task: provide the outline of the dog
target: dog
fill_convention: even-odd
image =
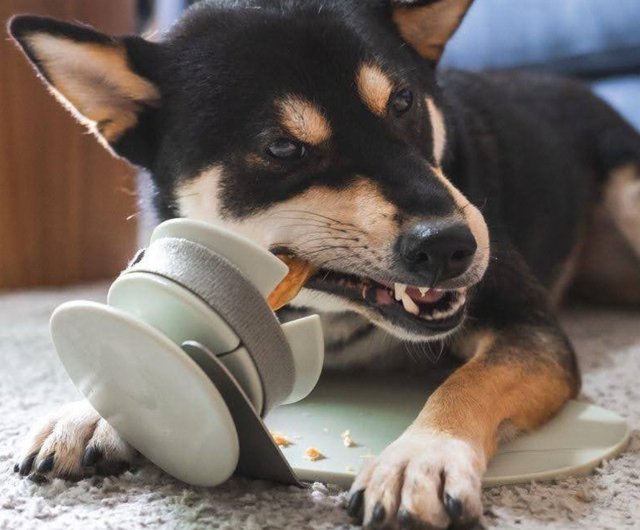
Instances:
[[[275,253],[291,255],[310,262],[318,270],[288,311],[320,311],[326,324],[328,365],[345,367],[383,366],[387,369],[407,363],[404,345],[434,345],[462,363],[431,396],[412,426],[358,473],[347,503],[347,512],[367,527],[469,528],[480,519],[482,474],[501,440],[541,426],[581,389],[575,354],[554,313],[566,287],[579,280],[581,292],[613,303],[640,304],[640,136],[617,113],[577,82],[524,73],[469,73],[436,69],[444,48],[470,6],[472,0],[204,0],[190,9],[161,42],[104,35],[88,27],[24,15],[12,19],[8,30],[52,92],[113,153],[150,172],[153,187],[148,199],[159,219],[182,217],[203,220],[241,233]],[[69,405],[33,429],[16,470],[25,475],[71,477],[122,470],[131,460],[134,451],[85,403]]]

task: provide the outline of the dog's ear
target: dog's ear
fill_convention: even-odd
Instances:
[[[409,44],[424,58],[437,63],[442,55],[447,42],[456,30],[462,21],[473,0],[390,0],[393,20],[404,40]]]
[[[150,78],[142,74],[139,65],[148,65],[157,45],[136,37],[115,38],[105,35],[87,27],[62,22],[48,18],[29,16],[18,16],[11,19],[8,26],[9,32],[29,59],[57,99],[97,136],[107,147],[136,164],[147,165],[150,146],[145,144],[144,131],[139,129],[148,129],[148,114],[160,105],[160,91]]]

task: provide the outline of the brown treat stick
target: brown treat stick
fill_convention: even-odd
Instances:
[[[276,256],[285,263],[289,268],[289,273],[270,295],[267,301],[272,310],[276,311],[290,302],[300,291],[315,271],[312,265],[308,262],[294,257],[283,255]]]

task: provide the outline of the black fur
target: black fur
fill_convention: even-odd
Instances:
[[[450,196],[427,167],[434,162],[431,129],[423,100],[429,94],[446,115],[448,144],[443,165],[447,177],[482,211],[490,228],[493,259],[484,282],[478,288],[471,308],[473,318],[498,327],[514,323],[550,325],[544,303],[531,312],[531,293],[552,285],[574,246],[610,170],[627,162],[640,160],[640,137],[612,110],[578,83],[536,75],[489,73],[435,72],[431,64],[403,41],[390,16],[391,5],[384,1],[348,2],[340,0],[249,0],[202,2],[193,7],[161,43],[153,44],[138,38],[113,39],[88,29],[37,17],[16,18],[9,28],[34,63],[39,64],[25,37],[38,30],[80,41],[109,45],[120,42],[126,47],[132,70],[156,84],[163,98],[158,109],[143,108],[137,125],[111,146],[119,154],[151,171],[156,190],[156,207],[161,217],[177,216],[175,188],[211,165],[222,162],[224,169],[221,185],[223,213],[229,219],[248,218],[272,204],[288,200],[312,186],[322,185],[340,191],[362,175],[376,183],[388,200],[399,208],[399,219],[412,216],[443,217],[455,208]],[[283,163],[268,159],[265,148],[283,134],[274,116],[273,100],[294,92],[316,103],[329,116],[334,134],[330,141],[313,149],[304,161]],[[399,87],[409,87],[416,92],[416,106],[406,116],[394,120],[377,118],[363,105],[354,88],[354,72],[368,59],[382,65]],[[410,283],[416,276],[398,268],[394,272]],[[248,155],[262,157],[262,164],[247,163]]]

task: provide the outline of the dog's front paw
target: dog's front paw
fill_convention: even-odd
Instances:
[[[374,529],[399,528],[426,528],[433,529],[460,528],[474,528],[477,524],[482,513],[481,496],[481,479],[486,467],[484,452],[464,441],[443,433],[426,432],[413,430],[406,433],[365,466],[356,479],[351,490],[347,508],[350,515],[362,521],[365,527]]]
[[[23,449],[18,456],[18,462],[13,469],[23,476],[29,475],[35,480],[43,481],[48,478],[62,478],[76,480],[96,474],[101,475],[114,475],[119,474],[129,468],[135,452],[98,413],[85,400],[66,405],[36,425],[27,437]]]

